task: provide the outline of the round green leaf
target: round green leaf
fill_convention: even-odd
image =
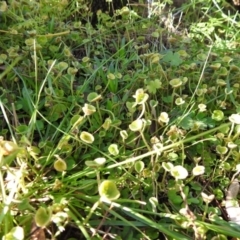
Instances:
[[[102,96],[96,93],[96,92],[92,92],[88,94],[87,99],[88,102],[94,102],[98,101],[102,99]]]
[[[109,153],[112,155],[116,156],[120,153],[119,152],[117,144],[111,144],[108,148]]]
[[[94,136],[91,134],[87,132],[83,131],[80,135],[80,139],[84,142],[90,144],[94,142]]]
[[[108,130],[110,127],[112,123],[112,120],[110,118],[106,118],[102,126],[105,130]]]
[[[170,161],[176,161],[178,158],[179,157],[178,154],[174,153],[175,152],[170,152],[167,156]]]
[[[162,164],[162,168],[163,167],[165,171],[170,172],[171,170],[174,166],[172,163],[168,162],[163,162]]]
[[[99,194],[101,198],[111,200],[111,201],[114,200],[118,199],[120,197],[120,193],[116,186],[115,182],[111,180],[105,180],[100,184],[99,189]]]
[[[143,89],[138,89],[133,97],[135,98],[135,104],[144,104],[147,100],[149,97],[149,95],[145,93]]]
[[[140,119],[138,119],[134,121],[129,125],[130,130],[134,132],[138,131],[142,131],[141,130],[143,126],[143,121]]]
[[[97,168],[103,166],[105,164],[106,160],[105,158],[97,158],[93,161],[86,161],[85,163],[88,167]]]
[[[175,88],[179,87],[183,84],[181,79],[179,78],[174,79],[170,80],[169,84],[174,88]]]
[[[217,121],[221,121],[224,117],[224,113],[220,110],[214,110],[211,117],[212,117],[213,120]]]
[[[180,165],[176,166],[174,166],[171,170],[171,175],[177,180],[182,179],[186,179],[188,175],[188,173],[186,169]]]
[[[54,169],[57,171],[61,172],[66,171],[67,167],[67,165],[65,161],[63,159],[59,158],[54,162]]]
[[[180,105],[184,104],[185,103],[185,99],[184,101],[183,99],[179,97],[179,99],[178,97],[175,101],[175,104],[179,106]]]
[[[89,116],[96,112],[96,108],[92,105],[88,104],[84,104],[84,107],[82,107],[83,113],[84,111],[85,116]]]
[[[135,171],[139,173],[143,171],[141,170],[143,170],[145,165],[143,161],[137,161],[136,163],[135,161],[134,169],[135,167]]]
[[[24,231],[22,227],[18,226],[13,228],[12,228],[10,232],[3,236],[2,240],[23,240],[24,238]]]
[[[63,71],[68,68],[68,63],[64,62],[59,62],[59,63],[55,65],[57,66],[55,66],[58,70],[62,72]]]
[[[222,154],[226,154],[228,150],[228,148],[224,146],[218,145],[217,144],[216,149],[217,153]]]
[[[203,166],[198,166],[200,165],[196,166],[195,166],[192,171],[192,173],[195,177],[196,176],[204,174],[205,170],[205,167]]]
[[[45,227],[50,223],[52,214],[51,215],[51,211],[48,208],[40,207],[35,214],[35,221],[37,226],[40,227]]]
[[[232,114],[229,118],[230,122],[234,123],[235,124],[240,124],[240,114]]]
[[[120,134],[121,136],[123,141],[127,139],[128,138],[128,134],[126,130],[122,130],[121,132],[120,130]]]
[[[161,123],[168,123],[170,119],[169,120],[169,116],[168,113],[164,112],[161,112],[160,117],[159,115],[158,122]]]
[[[74,115],[70,120],[71,127],[72,126],[77,126],[83,121],[84,117],[79,115]]]

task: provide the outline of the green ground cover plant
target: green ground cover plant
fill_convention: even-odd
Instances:
[[[91,8],[91,1],[72,0],[16,1],[0,1],[0,106],[1,110],[0,127],[0,238],[5,240],[40,239],[152,239],[227,239],[231,237],[240,238],[239,225],[229,219],[225,207],[226,192],[232,180],[236,187],[239,172],[240,148],[240,90],[239,15],[231,5],[224,1],[154,1],[151,6],[140,0],[107,12]]]

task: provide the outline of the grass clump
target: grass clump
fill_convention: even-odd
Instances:
[[[90,4],[75,0],[70,1],[43,1],[1,2],[0,11],[0,50],[1,127],[0,152],[0,199],[0,238],[6,239],[113,239],[225,239],[229,236],[240,238],[237,224],[230,222],[224,205],[226,189],[239,172],[239,136],[240,132],[239,79],[240,73],[238,45],[238,14],[227,10],[223,3],[195,1],[170,4],[156,2],[147,8],[147,14],[142,10],[143,2],[139,1],[112,12],[112,16],[104,11],[91,12]],[[98,17],[92,23],[93,14]]]

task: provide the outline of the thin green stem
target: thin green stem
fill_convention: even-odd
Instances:
[[[215,128],[199,134],[177,142],[166,146],[159,150],[157,149],[150,151],[144,154],[140,155],[136,157],[129,158],[124,161],[117,163],[111,165],[106,168],[109,169],[121,166],[128,163],[131,163],[144,158],[152,155],[153,154],[159,154],[159,153],[172,148],[177,147],[184,144],[184,143],[191,142],[197,139],[221,129],[225,127],[227,127],[232,124],[230,123],[225,123],[227,124],[223,124],[220,126]]]

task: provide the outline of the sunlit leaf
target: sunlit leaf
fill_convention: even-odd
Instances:
[[[188,175],[188,173],[186,169],[180,165],[176,166],[174,166],[171,170],[171,172],[170,170],[172,176],[177,180],[182,179],[186,179]]]
[[[12,228],[10,232],[3,236],[2,240],[24,240],[24,229],[22,227],[18,226],[13,228]]]
[[[143,171],[141,170],[143,170],[145,165],[143,161],[137,161],[134,165],[134,167],[137,173],[138,172],[139,173]]]
[[[205,167],[203,166],[198,166],[200,165],[196,166],[195,166],[192,171],[192,173],[195,177],[196,176],[204,174],[205,170]]]
[[[67,165],[65,161],[57,155],[55,155],[57,158],[57,160],[55,160],[54,165],[54,169],[57,171],[62,172],[66,170],[67,169]]]
[[[143,127],[143,123],[142,119],[138,119],[134,121],[129,125],[130,130],[134,132],[139,131],[141,131]]]
[[[99,189],[99,194],[101,198],[103,198],[108,199],[112,201],[118,199],[120,197],[120,193],[114,181],[110,180],[105,180],[100,184]]]
[[[94,142],[94,136],[92,134],[85,131],[83,131],[82,133],[81,131],[80,138],[81,140],[86,143],[90,144]]]
[[[111,144],[108,148],[109,153],[112,155],[117,156],[119,153],[118,145],[116,144]]]

